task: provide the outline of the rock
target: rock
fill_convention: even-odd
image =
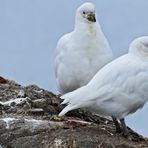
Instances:
[[[133,139],[125,139],[122,135],[115,132],[115,128],[113,122],[109,119],[103,118],[91,113],[81,109],[69,112],[66,117],[62,118],[57,117],[58,113],[62,110],[64,106],[60,104],[62,100],[56,95],[46,90],[42,89],[35,85],[26,86],[26,87],[20,85],[12,81],[7,80],[7,83],[0,83],[0,148],[64,148],[138,148],[144,148],[148,147],[148,140],[137,136],[131,129],[130,135]]]
[[[27,114],[28,112],[28,114],[37,115],[43,115],[44,114],[44,110],[41,108],[37,108],[33,109],[28,110]]]
[[[0,76],[0,83],[2,84],[4,84],[9,83],[7,82],[9,81],[4,78]]]
[[[47,101],[44,99],[39,99],[37,100],[33,100],[32,103],[31,103],[33,107],[38,108],[39,107],[43,108],[47,106]]]

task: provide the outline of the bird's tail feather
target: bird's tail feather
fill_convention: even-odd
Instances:
[[[58,116],[62,116],[66,114],[66,113],[70,111],[78,108],[78,105],[72,105],[70,104],[64,108],[59,114]]]
[[[65,100],[60,104],[67,104],[72,97],[73,99],[73,93],[71,92],[66,94],[65,94],[61,96],[62,97],[60,98]]]
[[[86,100],[85,102],[85,98],[87,98],[86,94],[85,87],[82,87],[72,92],[70,92],[61,96],[62,97],[60,98],[65,100],[60,104],[67,104],[67,106],[60,112],[59,116],[63,116],[64,115],[69,111],[80,108],[85,107],[86,107],[88,103],[87,102]]]
[[[82,87],[74,91],[68,93],[61,96],[62,97],[60,98],[65,100],[60,104],[65,104],[69,103],[75,105],[73,104],[77,104],[80,100],[82,100],[83,97],[86,92],[85,91],[85,87]]]

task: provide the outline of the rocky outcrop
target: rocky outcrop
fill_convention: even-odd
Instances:
[[[135,133],[131,130],[130,138],[125,138],[120,134],[116,134],[114,126],[111,120],[104,118],[98,116],[83,110],[76,110],[69,113],[63,119],[56,117],[63,107],[59,104],[62,100],[59,97],[52,93],[46,90],[42,89],[35,85],[26,86],[26,87],[20,85],[12,81],[7,80],[0,76],[0,148],[141,148],[148,147],[148,141],[141,136],[140,137]]]

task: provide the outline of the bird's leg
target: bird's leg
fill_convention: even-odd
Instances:
[[[116,128],[116,132],[119,133],[123,132],[122,131],[122,130],[118,121],[115,117],[112,116],[112,118]]]
[[[121,120],[120,118],[121,125],[123,129],[123,134],[126,138],[128,135],[128,130],[126,126],[124,118],[122,118]]]
[[[143,136],[140,135],[135,132],[129,128],[130,129],[127,128],[125,122],[124,118],[122,119],[120,119],[121,125],[123,129],[122,132],[123,130],[123,135],[124,137],[129,139],[130,140],[139,142],[137,141],[145,141],[145,138],[144,140]]]

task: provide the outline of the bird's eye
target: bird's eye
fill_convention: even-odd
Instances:
[[[86,14],[85,10],[84,12],[83,10],[83,14]]]

